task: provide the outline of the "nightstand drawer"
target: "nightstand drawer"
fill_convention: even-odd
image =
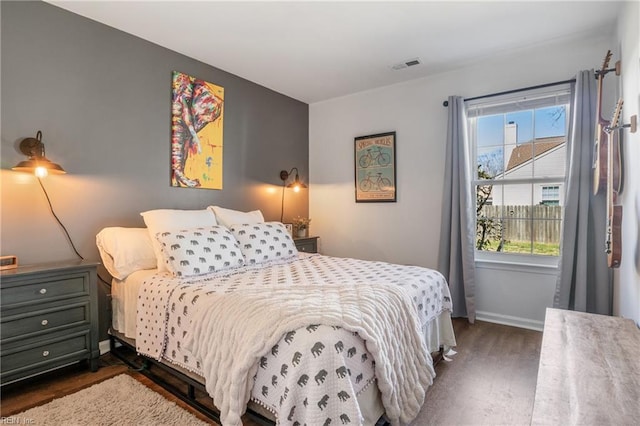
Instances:
[[[0,334],[3,344],[18,339],[28,338],[34,335],[42,334],[83,324],[89,325],[89,300],[84,303],[78,303],[74,305],[59,306],[21,314],[9,316],[3,316],[0,330]]]
[[[297,243],[296,246],[298,250],[298,251],[310,253],[314,253],[317,251],[315,241],[310,241],[302,243]]]
[[[318,245],[317,243],[318,237],[303,237],[299,238],[294,238],[294,242],[296,247],[299,252],[314,253],[318,253]]]
[[[2,288],[0,302],[3,307],[14,305],[19,305],[45,302],[53,300],[64,299],[77,295],[89,295],[88,280],[85,275],[78,274],[77,276],[67,276],[57,279],[53,278],[31,284],[12,287],[6,287]]]
[[[2,381],[5,382],[6,377],[27,370],[35,371],[45,369],[52,365],[58,365],[66,360],[76,360],[80,355],[89,355],[89,344],[88,340],[89,330],[85,332],[80,332],[70,336],[64,336],[54,340],[40,342],[30,345],[11,349],[3,352],[0,361],[2,365]]]

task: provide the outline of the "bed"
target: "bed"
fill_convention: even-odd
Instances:
[[[144,261],[127,262],[133,266],[112,280],[112,334],[135,345],[137,353],[186,373],[203,383],[218,409],[223,424],[238,424],[247,404],[280,424],[374,424],[384,415],[392,424],[409,423],[420,410],[427,389],[435,376],[430,353],[456,345],[450,317],[451,301],[446,280],[436,271],[425,268],[301,253],[297,253],[283,225],[255,219],[255,223],[221,225],[223,216],[218,214],[216,224],[170,231],[148,230],[168,256],[169,248],[181,242],[188,244],[191,258],[176,256],[166,270],[160,270],[156,252]],[[133,249],[131,241],[107,245],[103,234],[98,245],[106,265],[118,257],[118,248],[150,253],[147,245]],[[217,232],[210,262],[201,249],[212,231]],[[235,247],[237,253],[216,256],[218,240],[224,245]],[[266,256],[262,249],[275,245]],[[141,238],[145,231],[137,230]]]

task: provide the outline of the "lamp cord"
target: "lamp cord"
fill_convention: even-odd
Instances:
[[[84,257],[80,254],[76,248],[70,235],[67,229],[59,218],[56,214],[53,208],[52,203],[48,194],[41,180],[41,178],[37,177],[37,180],[45,196],[49,206],[50,211],[64,232],[73,250],[79,259],[84,260]],[[97,274],[98,278],[107,286],[111,289],[111,284],[100,276],[101,275]]]
[[[282,190],[281,210],[281,214],[280,221],[282,224],[283,220],[284,204],[285,186],[285,182],[287,181],[283,181]]]
[[[72,248],[75,253],[80,259],[84,260],[84,257],[79,253],[74,244],[67,229],[61,221],[56,214],[54,210],[49,196],[45,188],[42,183],[41,179],[38,176],[37,180],[44,193],[46,198],[51,212],[54,217],[63,230]]]

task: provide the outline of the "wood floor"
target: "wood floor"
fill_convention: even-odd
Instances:
[[[454,326],[458,345],[456,349],[457,353],[451,362],[442,361],[436,367],[437,376],[433,386],[429,388],[424,406],[413,426],[440,425],[529,425],[533,404],[542,333],[534,331],[477,321],[473,326],[461,319],[455,319]],[[126,373],[203,419],[207,418],[141,374],[132,370],[110,354],[100,357],[100,369],[94,374],[79,365],[69,367],[44,376],[2,388],[0,399],[0,416],[6,417],[84,388],[122,373]],[[244,425],[257,425],[249,418],[243,418]],[[198,399],[205,401],[206,395]]]
[[[437,377],[427,393],[425,403],[418,417],[413,424],[417,426],[436,425],[529,425],[532,413],[542,337],[542,332],[533,331],[478,321],[472,325],[462,320],[455,320],[454,325],[458,345],[456,349],[457,353],[451,362],[441,362],[436,367]]]

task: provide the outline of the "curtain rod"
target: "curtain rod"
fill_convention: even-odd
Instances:
[[[552,86],[557,85],[569,83],[575,83],[575,78],[568,80],[562,81],[540,85],[517,89],[474,97],[464,99],[464,101],[469,101],[492,97],[502,95],[515,93],[528,90],[543,88]],[[605,75],[610,72],[614,72],[619,76],[619,65],[620,64],[616,63],[616,67],[611,69],[599,70],[595,71],[595,78],[597,79],[600,74]],[[444,107],[448,107],[448,99],[442,102]]]
[[[568,80],[532,86],[500,92],[478,96],[470,98],[465,98],[464,101],[470,101],[487,98],[503,95],[521,92],[524,91],[543,88],[563,84],[571,83],[575,83],[576,78]],[[448,107],[448,99],[443,102],[443,107]]]

